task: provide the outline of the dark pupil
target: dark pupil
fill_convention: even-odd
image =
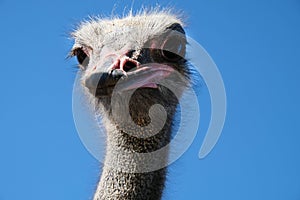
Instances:
[[[79,64],[83,64],[84,60],[88,57],[87,56],[82,49],[77,49],[76,51],[77,59],[79,63]]]

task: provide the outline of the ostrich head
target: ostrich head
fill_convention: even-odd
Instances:
[[[100,19],[94,19],[87,22],[83,22],[76,31],[72,34],[75,40],[71,55],[77,57],[82,74],[81,80],[83,85],[91,96],[97,101],[97,107],[116,127],[124,133],[136,133],[135,136],[142,137],[148,132],[150,136],[155,135],[153,127],[157,127],[163,121],[162,129],[169,129],[178,103],[178,95],[174,94],[174,88],[180,95],[188,82],[189,72],[186,63],[185,55],[186,51],[186,39],[182,21],[174,15],[164,12],[154,12],[152,13],[143,13],[135,16],[131,15],[121,19],[118,18],[110,20]],[[144,142],[140,145],[134,145],[134,151],[145,152],[152,151],[166,144],[168,140],[160,140],[160,144],[148,147],[144,146]],[[149,115],[149,111],[153,105],[160,105],[160,110]],[[141,127],[149,126],[151,128],[142,133],[135,128],[135,124]],[[130,120],[134,121],[134,125],[127,122]],[[170,81],[163,84],[166,79]],[[118,114],[113,115],[114,112]]]
[[[142,13],[134,16],[130,15],[124,18],[107,20],[103,19],[95,19],[82,23],[73,34],[75,43],[70,55],[77,57],[81,71],[81,82],[87,93],[96,104],[96,111],[102,115],[107,135],[106,153],[101,178],[94,199],[160,199],[163,191],[169,150],[166,146],[170,142],[173,117],[183,90],[188,86],[190,75],[185,57],[187,41],[181,20],[177,17],[167,12],[160,12]],[[158,156],[151,153],[166,148]]]

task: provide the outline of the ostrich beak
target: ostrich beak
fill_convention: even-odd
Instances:
[[[108,72],[95,72],[89,75],[85,80],[85,85],[93,95],[97,97],[106,96],[111,96],[113,92],[119,92],[136,89],[141,87],[146,88],[158,88],[158,83],[163,79],[169,76],[174,70],[173,68],[167,65],[158,64],[153,62],[152,64],[142,65],[138,68],[134,68],[127,72],[121,69],[113,69]]]

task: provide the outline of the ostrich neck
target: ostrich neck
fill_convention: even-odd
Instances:
[[[138,138],[130,135],[110,126],[106,127],[108,132],[107,137],[107,143],[105,160],[103,165],[101,177],[93,200],[105,200],[109,199],[116,200],[160,200],[162,195],[165,183],[167,169],[164,167],[151,171],[145,172],[141,171],[137,172],[132,172],[128,171],[128,167],[124,166],[127,170],[123,170],[118,167],[124,163],[130,163],[130,166],[135,169],[143,169],[145,163],[150,163],[156,165],[160,165],[167,162],[168,158],[168,150],[161,153],[159,157],[151,157],[143,161],[139,160],[130,152],[145,153],[150,153],[161,148],[167,144],[168,144],[171,136],[171,118],[174,117],[169,115],[164,127],[158,134],[149,138]]]
[[[172,122],[178,103],[176,96],[166,88],[162,88],[159,90],[145,89],[141,88],[136,90],[132,96],[123,95],[117,96],[115,103],[108,99],[102,101],[99,108],[102,112],[103,120],[107,135],[107,141],[105,159],[103,165],[101,177],[93,200],[159,200],[161,199],[165,183],[169,150],[167,147],[171,138]],[[124,110],[126,103],[123,102],[129,102],[129,111]],[[116,116],[113,111],[118,111]],[[156,109],[154,109],[153,105],[156,105]],[[130,101],[125,100],[129,97]]]

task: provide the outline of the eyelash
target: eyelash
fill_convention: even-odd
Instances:
[[[85,69],[89,63],[89,56],[86,52],[88,51],[85,51],[83,47],[79,48],[77,48],[72,51],[72,56],[76,56],[77,60],[79,64],[79,67]]]

